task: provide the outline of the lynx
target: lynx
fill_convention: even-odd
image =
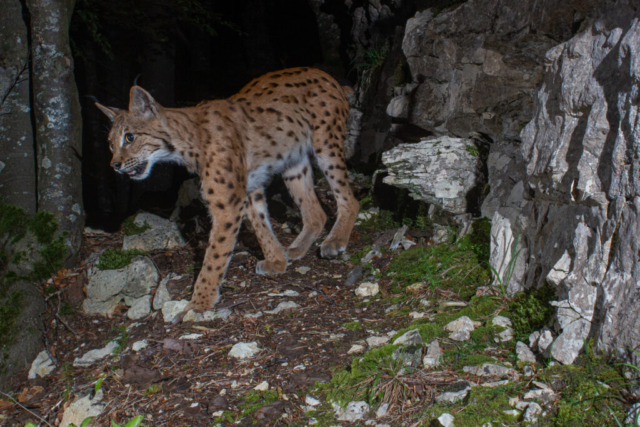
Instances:
[[[321,246],[321,257],[334,258],[346,247],[360,207],[349,185],[343,148],[349,105],[346,89],[322,70],[307,68],[293,68],[266,74],[253,80],[235,95],[227,99],[204,102],[194,107],[180,108],[164,108],[155,101],[149,93],[137,86],[131,88],[128,111],[95,104],[113,122],[108,139],[113,156],[110,164],[116,171],[137,180],[148,178],[154,164],[160,162],[178,162],[200,176],[202,195],[212,217],[212,227],[204,260],[187,310],[203,311],[211,308],[219,301],[219,288],[229,262],[243,217],[247,215],[260,243],[265,259],[256,263],[257,274],[273,274],[285,272],[288,260],[302,258],[321,234],[327,218],[315,194],[310,157],[314,158],[327,179],[337,203],[337,220]],[[290,194],[301,211],[303,228],[288,248],[284,249],[272,231],[263,188],[275,174],[281,174]]]

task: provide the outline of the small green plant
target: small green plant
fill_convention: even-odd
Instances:
[[[465,150],[471,155],[475,157],[477,157],[479,156],[479,152],[478,148],[474,145],[470,144],[468,144],[465,146]]]
[[[152,228],[149,224],[145,221],[143,225],[139,225],[135,223],[134,215],[126,219],[123,224],[123,231],[126,236],[131,236],[140,234]]]
[[[511,248],[511,257],[504,273],[503,277],[500,277],[499,271],[494,267],[490,263],[489,266],[500,286],[501,292],[503,296],[506,296],[509,283],[510,283],[514,273],[518,258],[522,249],[523,248],[518,248],[518,246],[521,230],[518,230],[513,241]]]
[[[351,322],[345,323],[342,325],[345,329],[353,331],[357,331],[362,329],[362,325],[360,321],[355,321]]]
[[[109,249],[100,255],[99,262],[96,266],[101,270],[119,269],[125,267],[130,264],[133,258],[137,256],[144,256],[148,254],[146,252],[134,249],[130,250]]]
[[[352,67],[357,70],[362,74],[369,72],[375,69],[383,64],[387,56],[388,52],[387,47],[383,46],[373,46],[366,50],[362,56],[362,57],[354,59],[355,65]],[[360,62],[355,62],[357,59]]]
[[[122,425],[118,424],[112,420],[111,423],[111,427],[137,427],[142,425],[142,421],[144,420],[144,416],[142,415],[138,415],[127,422],[126,424]]]
[[[116,355],[119,354],[127,347],[128,341],[128,334],[126,326],[119,326],[112,329],[119,333],[119,337],[115,341],[118,347],[112,353]]]

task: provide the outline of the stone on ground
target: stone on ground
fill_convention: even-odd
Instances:
[[[163,318],[165,323],[169,323],[173,322],[178,314],[182,313],[185,309],[189,301],[185,300],[181,300],[177,301],[176,300],[172,300],[167,302],[163,305],[162,310]]]
[[[453,404],[458,402],[466,398],[472,387],[468,386],[458,391],[448,391],[442,393],[436,397],[436,402],[442,404]]]
[[[258,346],[257,342],[253,342],[247,343],[241,342],[234,345],[230,351],[228,355],[240,359],[246,359],[252,357],[261,351],[261,350]]]
[[[158,287],[155,294],[153,301],[153,310],[161,310],[166,302],[171,301],[171,296],[168,290],[167,285],[169,281],[180,278],[181,276],[171,273],[164,278],[163,278]]]
[[[423,360],[423,365],[424,363],[425,368],[433,368],[437,367],[442,363],[443,353],[439,345],[439,340],[435,339],[428,345],[427,352]]]
[[[124,237],[123,249],[127,250],[132,249],[147,251],[162,249],[172,249],[184,245],[185,243],[176,223],[153,214],[144,212],[137,215],[133,222],[140,227],[146,224],[151,228],[139,234]]]
[[[379,287],[378,283],[365,282],[356,287],[355,293],[357,296],[362,298],[374,296],[379,293]]]
[[[151,295],[146,295],[134,300],[131,306],[127,312],[127,317],[133,320],[138,320],[143,318],[150,314],[151,310]]]
[[[393,345],[405,345],[418,344],[422,344],[422,339],[420,333],[416,328],[405,333],[401,336],[394,340]]]
[[[145,339],[141,340],[139,340],[132,344],[132,349],[134,352],[138,352],[142,350],[147,347],[148,347],[149,344],[147,340]]]
[[[463,367],[463,371],[470,374],[478,376],[487,377],[502,377],[517,378],[518,374],[514,369],[498,365],[487,363],[485,363],[480,366],[467,366]]]
[[[94,364],[112,354],[115,349],[118,348],[118,344],[114,340],[102,348],[89,351],[81,357],[74,360],[73,365],[74,367],[78,367],[87,366]]]
[[[70,404],[64,412],[62,421],[60,424],[61,427],[67,427],[71,425],[80,426],[85,419],[89,417],[97,417],[104,411],[105,405],[101,403],[103,396],[103,392],[101,389],[96,392],[92,400],[89,394],[76,400]]]
[[[438,419],[439,423],[444,427],[455,427],[453,421],[454,421],[454,417],[450,414],[449,413],[445,413],[439,416]]]
[[[492,325],[497,326],[504,328],[498,335],[495,339],[496,342],[504,342],[509,341],[513,338],[513,334],[512,323],[509,318],[502,316],[495,316],[492,320]]]
[[[265,310],[264,313],[271,314],[278,314],[284,311],[297,309],[301,306],[294,302],[290,301],[285,301],[280,303],[279,303],[277,307],[273,310]]]
[[[367,338],[366,341],[369,347],[373,348],[382,346],[383,345],[390,341],[390,337],[386,336],[373,336]]]
[[[522,342],[518,341],[516,344],[516,352],[518,360],[522,362],[527,362],[534,363],[536,362],[536,358],[534,354],[526,344]]]
[[[470,339],[470,332],[474,330],[475,328],[474,322],[467,316],[463,316],[445,325],[444,329],[451,333],[449,338],[456,341],[465,341]]]
[[[348,403],[347,407],[343,410],[339,409],[336,412],[337,419],[340,421],[354,422],[363,419],[365,415],[369,412],[370,408],[366,402],[362,401],[353,401]]]
[[[38,376],[43,377],[47,376],[49,373],[55,369],[55,365],[49,356],[46,350],[42,350],[38,355],[32,363],[28,376],[29,379],[34,379]]]

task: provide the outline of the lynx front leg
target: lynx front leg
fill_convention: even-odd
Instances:
[[[247,198],[248,206],[247,215],[254,229],[259,242],[262,249],[265,260],[259,261],[256,267],[256,273],[267,275],[282,273],[286,270],[287,263],[284,250],[277,238],[273,233],[268,214],[267,206],[263,189],[258,189],[248,194]]]
[[[196,311],[204,311],[212,308],[219,301],[219,287],[227,268],[237,237],[244,211],[243,195],[229,192],[221,197],[206,197],[215,193],[214,189],[204,190],[206,199],[209,203],[213,222],[208,245],[201,270],[196,281],[191,301],[184,312],[192,309]]]

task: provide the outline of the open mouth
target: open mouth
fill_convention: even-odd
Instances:
[[[141,175],[145,172],[148,162],[146,161],[141,163],[140,163],[130,170],[126,171],[125,173],[132,178],[134,178]]]

